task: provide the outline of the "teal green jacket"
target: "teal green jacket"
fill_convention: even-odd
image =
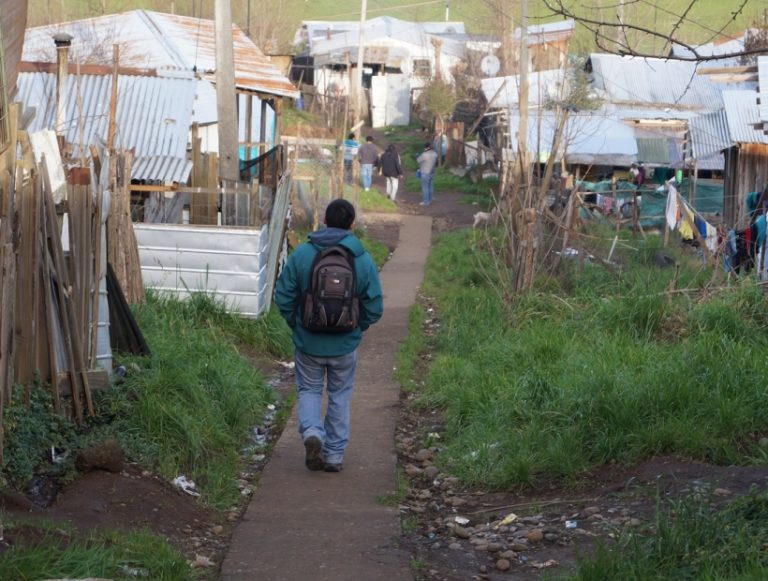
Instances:
[[[347,354],[355,350],[361,341],[363,331],[381,318],[383,311],[383,297],[378,271],[373,260],[357,238],[347,230],[335,228],[327,228],[310,234],[308,242],[300,244],[289,258],[278,279],[275,294],[275,302],[282,316],[292,327],[294,344],[297,350],[316,357],[335,357]],[[358,328],[348,333],[330,334],[311,332],[304,328],[301,323],[302,315],[297,307],[309,285],[310,273],[315,256],[319,249],[331,246],[340,244],[349,250],[354,257],[356,276],[357,292],[360,298],[360,323]]]

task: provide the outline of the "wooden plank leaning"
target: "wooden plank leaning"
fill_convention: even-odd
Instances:
[[[59,286],[58,299],[61,312],[62,327],[72,366],[70,372],[73,406],[78,420],[82,420],[83,416],[82,404],[80,397],[84,398],[87,412],[92,417],[94,414],[88,377],[83,354],[83,345],[82,338],[79,334],[71,297],[72,289],[70,284],[58,227],[54,202],[47,181],[45,174],[43,174],[45,185],[43,189],[46,231],[49,247],[58,279]]]

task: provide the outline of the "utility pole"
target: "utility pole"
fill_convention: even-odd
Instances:
[[[518,150],[522,167],[522,175],[524,176],[527,171],[527,160],[528,156],[527,147],[528,103],[529,90],[528,71],[528,63],[529,59],[528,48],[527,15],[527,0],[521,0],[521,28],[519,61],[519,79],[520,85],[518,90],[519,100],[520,119],[519,126],[519,141]]]
[[[367,4],[367,0],[361,0],[361,12],[359,30],[357,63],[356,66],[355,88],[354,92],[355,96],[354,103],[355,121],[356,125],[361,121],[362,115],[363,91],[362,84],[364,53],[364,37],[366,18]]]
[[[239,160],[236,128],[234,72],[234,61],[231,11],[230,0],[215,0],[215,45],[218,128],[219,178],[235,181],[239,179]]]
[[[448,22],[449,20],[450,4],[450,0],[445,0],[445,21]]]

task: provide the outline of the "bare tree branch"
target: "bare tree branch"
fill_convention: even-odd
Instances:
[[[765,48],[755,48],[714,55],[703,55],[698,52],[695,46],[675,37],[683,24],[690,21],[689,14],[698,0],[692,0],[683,14],[679,15],[659,7],[666,12],[675,16],[676,21],[669,32],[654,30],[650,28],[618,19],[614,22],[590,17],[576,12],[565,5],[563,0],[542,0],[553,15],[559,15],[565,18],[572,19],[583,26],[593,34],[597,46],[600,50],[611,53],[648,58],[667,58],[671,60],[698,62],[704,62],[734,57],[745,57],[758,54],[765,54]],[[665,50],[673,43],[683,48],[690,53],[685,55],[657,54],[638,49],[630,44],[627,40],[626,30],[631,30],[647,37],[661,39]],[[741,0],[739,6],[735,9],[719,31],[708,29],[717,36],[742,13],[749,0]],[[606,34],[606,30],[613,32],[617,29],[622,30],[624,35]],[[624,38],[623,42],[617,38]]]

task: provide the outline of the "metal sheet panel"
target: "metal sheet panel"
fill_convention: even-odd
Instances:
[[[386,125],[393,126],[404,126],[410,123],[411,96],[410,93],[410,77],[406,75],[386,74],[387,85]]]
[[[371,123],[373,128],[380,128],[386,126],[387,92],[387,77],[383,76],[375,76],[371,78]]]
[[[608,102],[617,103],[651,105],[664,105],[679,109],[694,109],[703,112],[711,112],[722,108],[721,89],[706,76],[697,74],[697,63],[682,61],[633,57],[624,57],[616,55],[595,53],[589,57],[592,65],[594,86],[603,92]]]
[[[557,159],[561,159],[564,151],[567,163],[611,165],[629,165],[638,160],[638,147],[632,128],[618,120],[600,115],[583,113],[569,116],[563,135],[560,149],[556,154]],[[544,162],[550,155],[556,123],[556,116],[549,110],[534,110],[529,113],[528,130],[528,148],[530,152],[539,152],[539,159]],[[513,151],[517,150],[517,136],[519,132],[519,112],[510,113],[509,130],[512,141],[511,146]]]
[[[763,130],[757,103],[758,93],[754,91],[736,91],[726,90],[722,95],[724,104],[725,116],[731,141],[737,143],[768,144],[768,137]]]
[[[24,59],[30,61],[55,62],[55,49],[50,37],[57,32],[66,32],[74,37],[72,55],[79,54],[83,62],[110,64],[112,59],[112,44],[120,45],[120,65],[142,69],[178,69],[188,71],[194,70],[209,80],[215,80],[215,21],[143,10],[134,10],[120,14],[113,14],[71,22],[32,28],[27,31],[24,50]],[[242,31],[239,27],[233,25],[233,35],[236,85],[242,89],[293,98],[299,97],[299,91]]]
[[[223,227],[203,227],[188,225],[150,224],[138,223],[134,225],[138,244],[142,274],[146,286],[187,298],[191,292],[209,292],[222,301],[232,310],[246,316],[255,317],[262,313],[266,306],[264,291],[266,285],[262,263],[262,254],[266,252],[266,237],[263,230],[251,228]]]
[[[193,79],[127,75],[119,75],[118,82],[117,132],[116,137],[117,145],[136,151],[137,163],[133,169],[132,177],[156,183],[185,183],[192,165],[185,162],[197,81]],[[110,75],[82,75],[79,81],[74,74],[68,76],[65,139],[74,147],[73,156],[79,156],[83,144],[85,156],[90,158],[89,145],[106,142],[108,127],[112,80]],[[36,111],[28,130],[32,132],[55,128],[56,107],[55,100],[56,75],[44,72],[24,72],[19,75],[16,101]]]
[[[722,110],[717,112],[696,117],[692,119],[688,122],[693,157],[696,159],[701,159],[718,154],[723,151],[731,147],[732,143],[726,119],[725,111]]]
[[[768,56],[758,56],[759,100],[759,116],[761,121],[768,122]]]

